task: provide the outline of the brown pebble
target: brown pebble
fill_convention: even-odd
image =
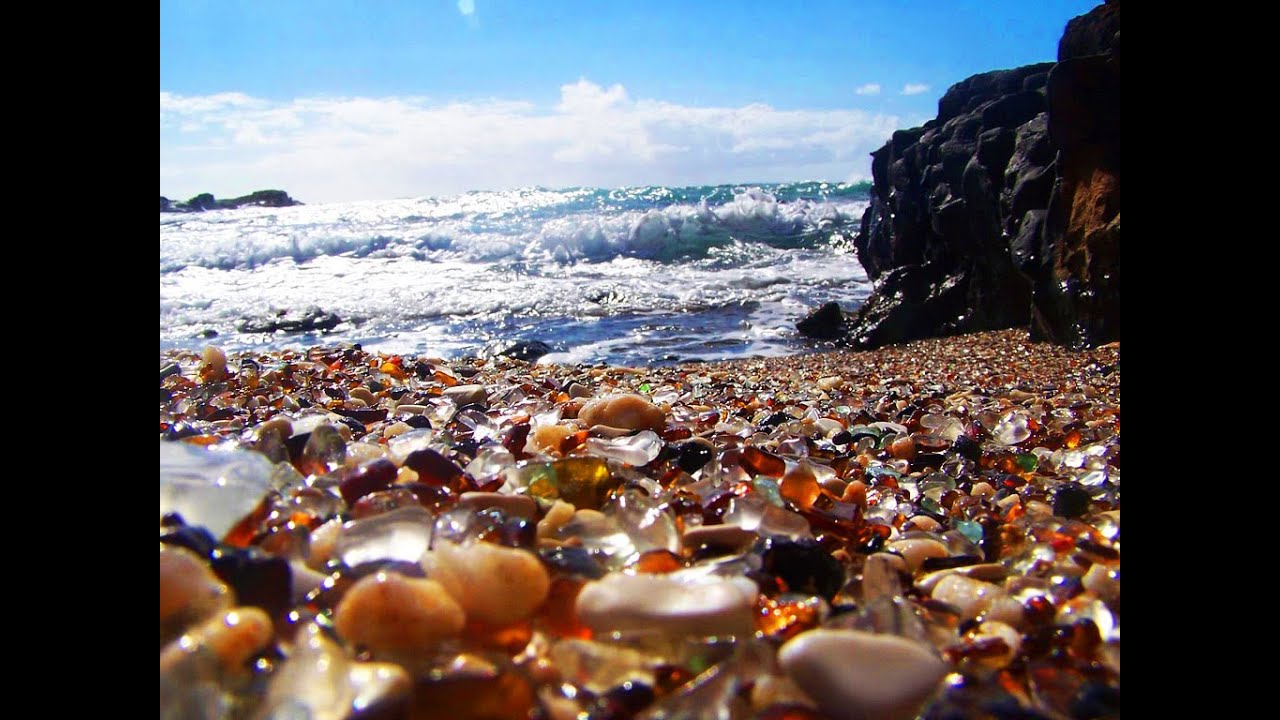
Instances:
[[[422,564],[429,578],[437,579],[465,611],[467,619],[495,626],[504,626],[529,617],[548,597],[551,577],[537,555],[526,551],[481,542],[465,547],[446,541],[437,541],[433,549],[424,555]]]
[[[626,394],[599,398],[590,401],[579,411],[578,418],[589,427],[595,425],[604,425],[632,430],[653,430],[660,433],[665,427],[665,414],[647,399],[637,394]]]
[[[179,546],[160,544],[160,623],[161,645],[173,639],[184,630],[186,625],[203,619],[234,604],[234,595],[202,559],[188,549]]]
[[[380,572],[360,579],[346,593],[334,611],[334,626],[343,639],[379,653],[417,657],[427,654],[442,640],[460,634],[467,620],[461,607],[439,582],[429,579],[407,578],[397,574]]]
[[[531,438],[533,445],[542,452],[550,454],[559,455],[559,449],[564,439],[573,434],[574,430],[562,425],[543,425],[536,428],[533,432]]]

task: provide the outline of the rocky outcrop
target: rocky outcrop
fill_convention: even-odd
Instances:
[[[861,262],[878,289],[858,313],[850,339],[858,346],[878,346],[922,337],[1007,328],[1030,321],[1030,283],[1017,272],[1005,234],[1020,232],[1022,216],[1010,218],[1011,206],[1027,204],[1038,189],[1047,200],[1047,189],[1033,175],[1045,172],[1032,153],[1044,133],[1045,87],[1052,62],[972,76],[951,88],[939,102],[939,116],[920,128],[896,132],[888,143],[873,154],[871,201],[854,244]]]
[[[1078,349],[1120,338],[1120,134],[1121,108],[1119,3],[1110,3],[1070,22],[1059,46],[1059,61],[1050,75],[1048,84],[1049,132],[1057,152],[1057,179],[1046,210],[1037,266],[1034,271],[1032,338],[1051,340]]]
[[[185,202],[174,202],[161,195],[161,212],[192,212],[225,209],[234,209],[247,206],[266,207],[286,207],[303,205],[289,196],[284,190],[258,190],[248,195],[219,201],[212,194],[203,193],[192,198]]]
[[[846,339],[856,346],[873,347],[925,337],[1033,325],[1035,335],[1078,347],[1119,338],[1119,98],[1118,3],[1110,3],[1070,22],[1060,45],[1059,61],[975,75],[951,87],[939,102],[938,117],[919,128],[899,131],[872,156],[873,186],[855,246],[860,261],[877,288],[855,317]],[[1062,56],[1115,46],[1104,55]]]

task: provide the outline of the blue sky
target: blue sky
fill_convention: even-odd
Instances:
[[[920,124],[935,115],[937,100],[948,86],[974,73],[1052,59],[1065,22],[1096,5],[1090,2],[754,2],[454,0],[265,2],[185,0],[160,3],[161,193],[181,199],[207,190],[222,197],[277,186],[308,202],[375,199],[523,186],[674,184],[861,179],[869,174],[868,154],[895,129]]]

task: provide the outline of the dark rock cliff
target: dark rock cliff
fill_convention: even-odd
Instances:
[[[919,128],[899,131],[872,156],[873,187],[855,246],[861,262],[877,288],[853,320],[847,339],[856,346],[873,347],[925,337],[1031,325],[1035,336],[1079,347],[1119,338],[1119,3],[1108,3],[1070,22],[1059,47],[1059,61],[975,75],[951,87],[939,102],[938,117]]]

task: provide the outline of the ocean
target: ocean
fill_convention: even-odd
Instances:
[[[798,335],[793,324],[810,309],[830,300],[855,309],[870,293],[871,285],[853,253],[852,241],[867,203],[867,185],[809,182],[742,186],[528,189],[435,197],[160,215],[160,349],[198,349],[212,343],[226,350],[272,350],[357,342],[367,350],[447,359],[496,351],[516,341],[544,341],[552,350],[540,362],[660,365],[686,361],[798,354],[822,346]],[[264,322],[283,312],[296,315],[311,311],[341,320],[329,330],[306,332],[261,332]]]

